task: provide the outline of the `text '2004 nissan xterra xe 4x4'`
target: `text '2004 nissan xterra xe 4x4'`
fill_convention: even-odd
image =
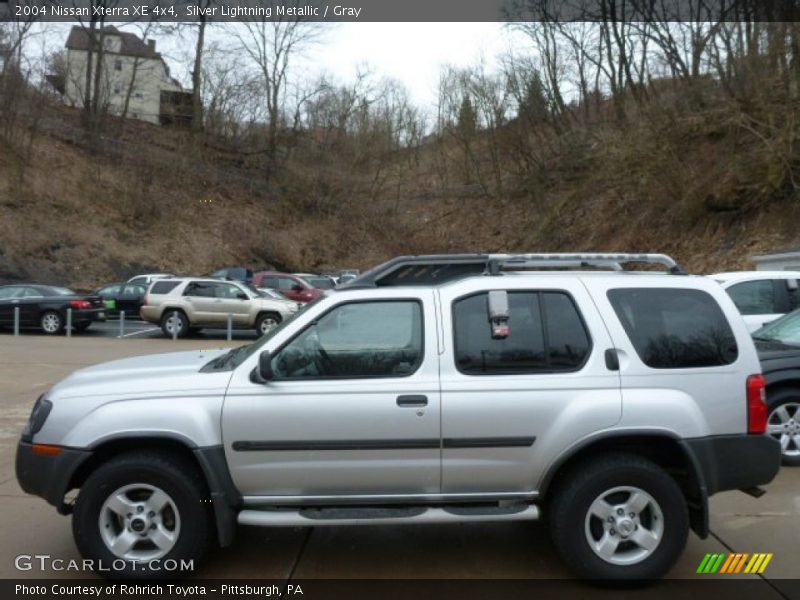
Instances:
[[[199,559],[213,538],[224,546],[231,542],[236,524],[267,527],[536,520],[545,515],[554,544],[572,571],[587,579],[650,579],[662,576],[681,555],[690,528],[702,537],[708,534],[708,496],[737,488],[756,494],[779,470],[780,447],[765,431],[764,383],[754,345],[733,302],[712,279],[687,276],[668,256],[620,254],[403,256],[375,268],[339,290],[325,294],[252,344],[227,351],[192,351],[120,360],[76,371],[37,400],[18,448],[16,470],[22,488],[73,515],[73,534],[82,556],[101,563],[130,565],[112,576],[135,577],[166,575],[145,568],[154,559]],[[668,272],[632,271],[634,263],[658,263]],[[79,490],[74,504],[64,500],[68,491]]]

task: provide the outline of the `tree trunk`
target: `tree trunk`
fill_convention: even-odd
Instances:
[[[204,130],[203,117],[203,109],[201,92],[202,70],[202,58],[204,47],[204,42],[206,23],[206,16],[201,14],[196,45],[193,70],[192,73],[192,101],[193,105],[192,126],[193,131],[200,132]],[[208,5],[201,0],[200,4]]]

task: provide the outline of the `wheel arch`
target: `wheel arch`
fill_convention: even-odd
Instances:
[[[127,436],[106,440],[91,448],[92,455],[78,467],[69,479],[64,494],[74,489],[79,489],[92,472],[109,460],[119,455],[134,451],[151,450],[177,457],[194,466],[202,475],[208,491],[208,498],[214,511],[217,537],[220,546],[228,546],[232,542],[236,527],[236,512],[241,503],[241,497],[230,476],[222,445],[200,447],[189,444],[185,439],[167,434],[159,435]],[[58,512],[66,513],[71,512],[71,505],[62,504]]]
[[[580,442],[567,450],[552,463],[541,480],[538,493],[546,500],[550,489],[554,487],[584,460],[600,453],[611,451],[627,452],[647,458],[665,470],[678,484],[686,500],[689,511],[691,528],[703,539],[709,535],[708,502],[708,492],[704,476],[699,462],[689,447],[678,437],[665,432],[637,431],[629,432],[609,433]]]

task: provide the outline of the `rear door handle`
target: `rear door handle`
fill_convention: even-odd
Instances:
[[[398,396],[396,401],[398,406],[403,407],[414,407],[427,406],[428,400],[425,395],[402,395]]]

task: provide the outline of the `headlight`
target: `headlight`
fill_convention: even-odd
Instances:
[[[52,408],[52,403],[42,395],[38,398],[33,407],[28,423],[22,433],[22,440],[26,442],[31,442],[34,434],[41,430]]]

